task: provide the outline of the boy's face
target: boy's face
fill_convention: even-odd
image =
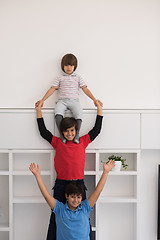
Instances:
[[[64,66],[64,70],[66,74],[70,74],[69,75],[73,73],[74,69],[74,68],[73,64],[72,66],[70,65],[66,65],[68,66]]]
[[[81,195],[72,194],[68,196],[66,194],[66,198],[68,201],[68,207],[72,210],[74,211],[81,203],[82,199],[82,195],[80,194]]]
[[[75,139],[76,131],[75,126],[72,126],[74,127],[69,128],[64,131],[63,132],[64,137],[69,141],[73,141],[74,137]]]

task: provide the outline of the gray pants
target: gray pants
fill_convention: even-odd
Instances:
[[[56,104],[55,111],[55,115],[57,115],[58,114],[63,116],[64,117],[65,112],[68,108],[72,113],[74,118],[77,119],[82,119],[82,108],[78,99],[59,99]]]

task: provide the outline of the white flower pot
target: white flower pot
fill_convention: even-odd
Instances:
[[[120,171],[121,170],[122,162],[120,161],[115,161],[115,165],[112,169],[112,171]]]

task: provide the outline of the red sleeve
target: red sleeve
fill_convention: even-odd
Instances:
[[[52,139],[51,144],[54,149],[56,149],[59,139],[58,137],[53,136]]]
[[[91,140],[89,134],[87,134],[85,135],[81,137],[80,136],[80,141],[82,141],[85,149],[87,147],[90,142],[91,144]]]

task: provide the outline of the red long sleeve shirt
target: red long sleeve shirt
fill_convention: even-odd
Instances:
[[[57,178],[63,180],[69,180],[73,179],[75,180],[84,178],[85,156],[85,150],[89,143],[90,143],[97,137],[101,130],[102,121],[103,117],[99,115],[97,115],[95,125],[89,132],[89,133],[81,137],[80,138],[80,142],[77,144],[72,141],[66,141],[66,144],[62,143],[61,139],[52,135],[52,133],[47,129],[46,128],[43,118],[38,118],[37,120],[39,129],[41,136],[49,142],[55,150],[54,166],[57,174]]]

